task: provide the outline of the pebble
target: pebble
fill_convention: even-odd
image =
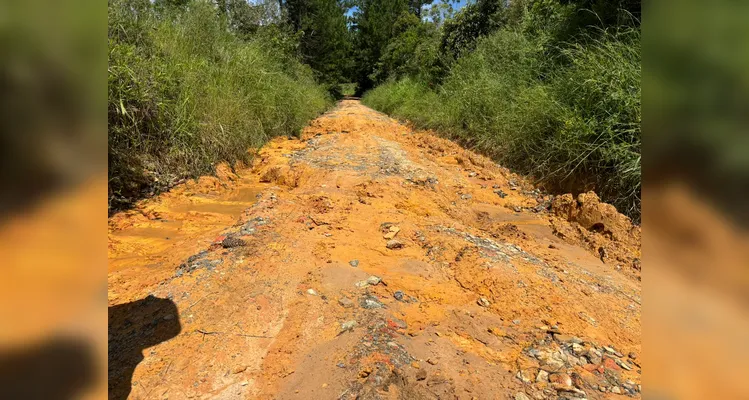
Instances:
[[[436,365],[437,363],[437,361],[433,359],[429,358],[427,359],[427,363],[428,363],[432,365]]]
[[[611,388],[611,393],[617,394],[621,394],[621,389],[617,386],[615,386]]]
[[[401,291],[396,291],[393,296],[394,296],[395,299],[399,301],[403,301],[404,297],[404,293]]]
[[[512,323],[516,325],[520,324],[521,321],[518,319],[516,319],[511,322],[514,322]]]
[[[363,281],[358,281],[355,285],[356,287],[361,288],[368,286],[369,284],[367,280],[361,280]]]
[[[505,192],[500,189],[496,189],[498,190],[494,190],[495,195],[496,193],[500,198],[504,198],[508,195]]]
[[[637,358],[636,354],[634,352],[630,352],[628,355],[629,358],[633,360]]]
[[[464,200],[468,200],[472,199],[472,195],[470,194],[463,194],[462,196],[461,194],[461,199]]]
[[[488,307],[492,304],[486,298],[482,297],[477,300],[477,304],[483,307]]]
[[[478,175],[477,174],[476,172],[469,172],[468,176],[470,177],[474,177]]]
[[[517,400],[531,400],[526,394],[522,392],[519,392],[515,394],[514,399]]]
[[[416,380],[418,381],[422,381],[426,379],[427,377],[427,373],[424,369],[420,369],[416,374]]]
[[[357,324],[358,323],[354,320],[349,320],[351,321],[347,321],[341,324],[341,333],[352,330]]]
[[[549,376],[549,380],[553,383],[556,383],[565,387],[572,387],[572,380],[570,376],[568,374],[564,373],[561,373],[557,374],[553,374]]]
[[[349,260],[349,264],[353,267],[358,267],[359,264],[359,260],[355,259],[350,261]]]
[[[314,296],[317,296],[318,294],[315,290],[310,288],[310,289],[307,290],[307,293]]]
[[[404,247],[404,244],[398,240],[394,239],[390,239],[386,244],[386,247],[389,249],[399,249]]]
[[[539,370],[539,372],[536,378],[536,382],[541,383],[550,381],[549,380],[549,374],[548,372],[543,370]]]
[[[337,367],[341,368],[345,368],[345,364],[341,362],[340,361],[337,365]]]
[[[371,368],[367,367],[359,372],[359,377],[361,378],[365,378],[369,376],[371,374],[372,370]]]
[[[347,297],[343,297],[338,300],[339,305],[340,305],[345,308],[350,308],[354,307],[354,302],[350,299]]]
[[[369,276],[371,277],[367,278],[367,282],[368,284],[373,286],[377,285],[382,281],[380,277],[374,276]]]
[[[383,304],[379,302],[377,298],[373,296],[369,296],[362,299],[360,304],[363,308],[368,309],[374,309],[383,307]]]
[[[397,226],[390,226],[389,229],[389,231],[383,235],[383,238],[388,239],[392,239],[400,232],[400,228]]]

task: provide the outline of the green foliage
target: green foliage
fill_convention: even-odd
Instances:
[[[534,174],[552,190],[571,191],[594,189],[606,200],[637,220],[640,212],[640,73],[640,34],[638,29],[607,30],[555,48],[557,58],[549,58],[549,35],[531,34],[521,26],[517,30],[505,28],[477,41],[474,51],[458,59],[442,86],[434,89],[410,78],[389,82],[370,91],[363,98],[364,103],[376,109],[411,121],[420,126],[439,130],[524,173]]]
[[[349,57],[351,50],[351,39],[348,29],[344,6],[337,0],[288,0],[285,4],[289,22],[299,36],[299,53],[305,63],[312,67],[319,82],[323,83],[334,96],[340,97],[340,84],[346,82],[348,73],[351,69],[351,61]]]
[[[174,7],[156,12],[146,0],[109,0],[109,62],[108,93],[109,153],[109,206],[116,209],[151,191],[161,189],[182,178],[210,172],[217,162],[245,160],[249,157],[248,149],[259,146],[273,136],[297,134],[306,122],[324,110],[331,103],[323,89],[315,83],[311,70],[266,41],[261,42],[247,35],[243,41],[226,24],[226,20],[215,6],[205,1],[191,1],[182,8]]]

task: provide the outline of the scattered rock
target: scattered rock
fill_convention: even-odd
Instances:
[[[363,280],[361,281],[357,281],[359,282],[355,283],[355,286],[359,288],[363,288],[369,286],[369,284],[367,280]]]
[[[611,389],[611,393],[617,394],[621,394],[621,389],[617,386],[613,386]]]
[[[234,237],[229,236],[231,237],[226,237],[221,243],[222,247],[225,248],[230,248],[246,246],[246,242],[244,240]]]
[[[628,371],[631,371],[632,369],[633,368],[624,362],[618,359],[616,359],[615,362],[622,368]]]
[[[427,376],[427,374],[426,370],[422,369],[420,369],[416,374],[416,379],[417,381],[421,381],[426,380]]]
[[[349,260],[349,264],[353,267],[358,267],[359,264],[359,260],[355,259],[350,261]]]
[[[388,232],[387,232],[382,236],[386,239],[392,239],[400,232],[400,228],[397,226],[393,225],[388,228]]]
[[[353,330],[353,329],[357,324],[358,323],[354,320],[349,320],[351,321],[347,321],[341,324],[341,330],[339,333],[339,334],[344,333],[344,332]]]
[[[637,357],[635,353],[634,352],[630,352],[628,355],[628,359],[629,358],[633,360],[635,360]]]
[[[514,399],[517,400],[531,400],[526,394],[522,392],[519,392],[515,394]]]
[[[354,307],[354,302],[347,297],[343,297],[338,300],[339,305],[340,305],[345,308],[350,308]]]
[[[522,382],[528,384],[532,383],[531,382],[530,378],[522,371],[518,371],[517,375],[516,373],[516,378],[520,380]]]
[[[475,172],[469,172],[468,175],[469,177],[473,177],[477,176],[477,173]]]
[[[394,293],[393,295],[395,299],[399,301],[403,301],[404,297],[404,293],[400,290],[395,292]]]
[[[307,290],[307,293],[313,296],[317,296],[318,294],[315,290],[310,288],[310,289]]]
[[[549,377],[550,382],[555,383],[562,386],[559,387],[572,387],[572,380],[570,376],[568,374],[564,373],[554,373],[556,374],[551,374]]]
[[[559,334],[555,334],[554,337],[555,340],[560,343],[569,343],[578,344],[578,345],[583,343],[583,340],[577,337],[569,335]]]
[[[477,300],[477,304],[483,307],[488,307],[492,304],[486,298],[482,297],[481,297]]]
[[[345,364],[343,362],[339,362],[337,365],[336,363],[337,367],[341,368],[345,368]]]
[[[472,195],[470,194],[463,194],[459,197],[463,200],[468,200],[472,199]]]
[[[438,362],[435,360],[431,358],[429,358],[427,359],[427,363],[428,363],[432,365],[436,365]]]
[[[234,368],[232,372],[234,374],[238,374],[243,372],[249,367],[246,365],[242,365]]]
[[[498,190],[494,190],[494,193],[498,195],[499,197],[504,199],[507,195],[505,192],[500,189],[496,189]]]
[[[520,324],[521,321],[518,319],[516,319],[511,322],[516,325]]]
[[[366,367],[359,372],[359,377],[361,378],[365,378],[369,376],[372,372],[372,370],[370,367]]]
[[[536,379],[536,382],[541,383],[545,383],[549,381],[549,374],[548,372],[543,370],[539,370],[539,374],[538,372]]]
[[[370,285],[375,286],[379,284],[382,281],[380,277],[375,276],[371,276],[369,277],[368,277],[366,282]]]
[[[386,247],[389,249],[399,249],[404,247],[404,244],[398,240],[394,239],[390,239],[386,244]]]
[[[370,295],[366,295],[368,296],[363,297],[360,302],[361,307],[365,308],[366,309],[373,309],[382,308],[383,304],[379,302],[379,298],[378,300],[377,297]]]

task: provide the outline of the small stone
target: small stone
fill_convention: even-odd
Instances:
[[[613,386],[611,389],[611,393],[617,394],[621,394],[621,389],[617,386]]]
[[[242,386],[246,386],[250,383],[247,381],[243,381],[239,384]]]
[[[477,302],[477,304],[483,307],[488,307],[492,304],[486,298],[482,297],[480,297]]]
[[[635,353],[634,352],[630,352],[628,355],[628,359],[629,358],[633,360],[635,360],[637,357]]]
[[[520,380],[522,382],[527,384],[531,383],[531,381],[522,371],[518,371],[517,375],[516,373],[516,378]]]
[[[438,362],[436,360],[429,358],[427,359],[427,363],[428,363],[432,365],[436,365]]]
[[[573,343],[572,346],[572,352],[577,356],[582,356],[584,353],[585,355],[585,349],[582,345],[575,343]]]
[[[359,281],[354,285],[359,288],[363,288],[369,286],[369,284],[367,280],[361,280],[363,281]]]
[[[617,365],[618,365],[622,368],[628,371],[631,371],[632,369],[633,368],[624,362],[618,359],[615,360],[615,361]]]
[[[340,361],[337,365],[337,367],[341,368],[345,368],[345,364],[341,362]]]
[[[420,364],[416,361],[413,361],[411,364],[412,367],[416,369],[419,369],[420,368]]]
[[[315,290],[310,288],[310,289],[307,290],[307,293],[313,296],[317,296],[318,294]]]
[[[353,330],[353,329],[357,324],[358,323],[354,320],[349,320],[351,321],[347,321],[341,324],[341,329],[340,333]]]
[[[222,247],[227,248],[241,247],[246,245],[245,241],[241,239],[233,237],[228,237],[224,239],[223,239],[221,243]]]
[[[572,387],[572,380],[570,376],[568,374],[564,373],[559,373],[557,374],[553,374],[549,376],[549,380],[553,383],[556,383],[562,386],[567,387]]]
[[[347,297],[343,297],[338,300],[339,305],[340,305],[345,308],[350,308],[354,307],[354,302],[350,299]]]
[[[426,370],[422,369],[420,369],[416,374],[416,379],[417,381],[421,381],[426,380],[427,376],[427,374]]]
[[[378,300],[377,297],[369,295],[361,299],[360,303],[361,307],[365,308],[366,309],[373,309],[382,308],[383,304],[379,302],[379,298]]]
[[[516,319],[511,322],[516,325],[520,324],[521,321],[518,319]]]
[[[404,244],[398,240],[394,239],[390,239],[386,244],[386,247],[389,249],[399,249],[404,247]]]
[[[477,176],[477,173],[475,172],[469,172],[468,175],[469,177],[473,177]]]
[[[548,372],[543,370],[539,370],[539,372],[536,378],[536,382],[540,383],[544,383],[549,381],[549,374]]]
[[[234,368],[232,372],[234,374],[238,374],[245,371],[247,369],[247,365],[242,365]]]
[[[377,285],[382,281],[380,277],[375,276],[371,276],[367,278],[367,282],[368,284],[373,286]]]
[[[464,200],[468,200],[472,199],[472,195],[470,194],[463,194],[462,196],[461,194],[461,199]]]
[[[404,293],[401,291],[395,291],[393,295],[395,299],[399,301],[403,301],[404,297]]]
[[[494,190],[495,195],[496,193],[500,198],[504,198],[508,195],[505,192],[500,189],[496,189],[498,190]]]
[[[363,369],[359,372],[359,377],[361,378],[365,378],[369,376],[371,374],[372,370],[372,369],[368,367]]]
[[[604,386],[599,386],[598,390],[601,392],[606,392],[606,387]]]
[[[389,229],[389,231],[383,235],[383,238],[388,239],[392,239],[400,232],[400,228],[396,226],[390,226]]]
[[[526,394],[522,392],[519,392],[515,394],[514,399],[517,400],[531,400]]]
[[[327,383],[323,383],[321,387],[324,388],[325,388],[329,385]]]
[[[353,267],[358,267],[359,264],[359,260],[355,259],[350,261],[349,260],[349,264]]]

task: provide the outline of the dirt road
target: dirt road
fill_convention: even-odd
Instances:
[[[219,399],[529,399],[641,397],[641,331],[640,230],[592,195],[549,197],[497,164],[430,133],[416,131],[348,99],[307,126],[300,139],[277,138],[260,150],[252,166],[186,183],[127,212],[113,216],[109,222],[109,365],[110,399],[214,398]]]

